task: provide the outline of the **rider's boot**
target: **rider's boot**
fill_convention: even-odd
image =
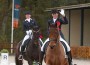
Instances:
[[[18,58],[20,60],[24,59],[23,58],[23,54],[20,54]]]
[[[25,40],[23,45],[21,47],[21,51],[19,56],[19,60],[22,60],[23,58],[23,56],[26,45],[28,45],[28,44],[30,40],[28,39],[26,40]]]
[[[44,56],[44,52],[41,51],[40,57],[40,61],[41,65],[42,65],[42,63]]]
[[[73,65],[72,62],[72,58],[71,51],[67,52],[67,53],[69,65]]]
[[[18,59],[21,60],[23,59],[24,47],[23,45],[21,48],[21,51]]]

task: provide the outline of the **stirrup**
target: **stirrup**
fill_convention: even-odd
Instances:
[[[19,55],[18,59],[21,60],[23,60],[23,55]]]
[[[72,65],[74,65],[72,61],[71,64]]]
[[[72,61],[71,60],[70,65],[74,65]]]

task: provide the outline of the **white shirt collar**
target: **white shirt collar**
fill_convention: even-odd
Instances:
[[[29,19],[25,19],[25,21],[31,22],[29,21],[33,19],[30,18]]]
[[[53,18],[54,23],[56,22],[54,21],[58,20]]]

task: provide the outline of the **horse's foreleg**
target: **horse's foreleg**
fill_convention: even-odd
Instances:
[[[29,65],[33,65],[33,61],[31,60],[29,60],[28,63]]]
[[[15,61],[16,65],[23,65],[23,64],[22,60],[19,60],[17,55],[16,57],[15,55]]]

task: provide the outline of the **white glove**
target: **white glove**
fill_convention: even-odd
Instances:
[[[26,31],[27,36],[29,33],[29,31]]]
[[[32,31],[33,30],[29,30],[29,34],[31,35]]]
[[[62,16],[66,16],[65,15],[64,9],[60,9],[62,10],[59,12]]]
[[[26,34],[30,34],[31,36],[32,30],[28,30],[27,32],[26,30]]]

